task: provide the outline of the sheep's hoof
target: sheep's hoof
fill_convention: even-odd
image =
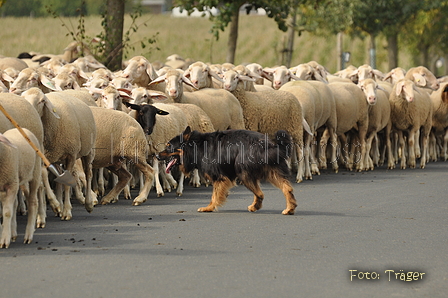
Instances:
[[[145,198],[137,198],[139,197],[135,198],[132,204],[134,206],[138,206],[145,202],[146,202],[147,199]]]
[[[181,192],[177,192],[176,195],[180,197],[181,196],[184,194]]]

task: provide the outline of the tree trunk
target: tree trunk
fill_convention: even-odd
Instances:
[[[288,27],[288,41],[286,51],[286,58],[283,64],[287,67],[291,67],[293,51],[294,47],[294,39],[296,31],[295,29],[296,25],[296,21],[297,15],[296,10],[293,10],[292,14],[290,18],[290,23]]]
[[[387,36],[388,48],[388,64],[389,70],[391,70],[398,67],[398,33],[392,33],[391,35]]]
[[[227,55],[226,62],[234,64],[237,45],[238,34],[239,12],[239,7],[236,7],[231,18],[229,35],[228,42],[227,47],[228,45],[228,50]]]
[[[376,50],[375,35],[372,33],[370,33],[370,39],[369,56],[369,63],[372,68],[376,69]]]
[[[105,27],[104,25],[105,33],[105,65],[113,71],[117,70],[122,68],[123,44],[124,11],[125,7],[125,0],[106,0],[106,6]]]
[[[343,33],[341,32],[340,31],[337,35],[337,58],[338,56],[337,65],[337,69],[338,71],[341,70],[345,68],[345,60],[343,56]]]

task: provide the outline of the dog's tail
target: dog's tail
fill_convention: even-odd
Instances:
[[[291,155],[292,149],[292,141],[290,136],[287,131],[283,130],[279,130],[276,132],[275,139],[281,155],[283,155],[285,159],[288,159]]]

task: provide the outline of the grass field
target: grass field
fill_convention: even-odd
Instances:
[[[143,55],[151,61],[164,61],[170,55],[176,53],[183,57],[206,62],[217,63],[225,63],[228,31],[221,32],[220,38],[217,42],[209,32],[212,23],[206,18],[175,18],[168,15],[157,15],[145,14],[136,21],[140,25],[138,31],[131,36],[132,42],[135,46],[135,51],[129,53],[128,58],[137,55]],[[0,20],[3,29],[0,34],[1,45],[0,50],[0,55],[16,57],[21,52],[32,51],[57,54],[61,53],[66,45],[72,41],[71,36],[67,36],[68,30],[62,26],[61,20],[50,18],[13,18],[7,17]],[[236,64],[242,63],[257,62],[264,66],[273,66],[281,63],[281,50],[286,42],[286,33],[280,31],[273,20],[265,16],[242,15],[240,20]],[[329,71],[333,72],[337,71],[336,36],[324,37],[315,36],[305,32],[302,36],[296,36],[292,66],[313,60],[315,60],[327,67]],[[352,53],[350,63],[357,66],[368,62],[367,40],[351,39],[345,35],[344,40],[344,50]],[[379,37],[377,44],[377,68],[383,71],[387,71],[387,54],[385,48],[385,41]],[[100,16],[92,16],[85,19],[86,35],[93,36],[102,31]],[[157,46],[161,50],[153,50],[150,54],[147,48],[143,49],[139,46],[143,37],[150,37],[158,32]],[[78,24],[78,18],[63,18],[64,22],[76,33]],[[406,62],[410,60],[405,53],[400,53],[400,66],[407,68],[412,66]],[[130,19],[126,18],[125,31],[129,28]],[[142,22],[147,22],[145,27]]]

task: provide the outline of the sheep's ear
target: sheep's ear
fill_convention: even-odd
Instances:
[[[53,82],[49,79],[43,74],[40,74],[39,78],[42,84],[46,87],[54,91],[61,91],[56,87],[54,86]]]
[[[80,90],[81,88],[77,82],[75,80],[73,84],[73,89],[76,90]]]
[[[323,77],[318,73],[320,72],[314,71],[314,76],[316,80],[324,83],[328,84],[328,81]]]
[[[148,94],[152,99],[159,100],[159,101],[162,100],[166,100],[168,98],[165,94],[153,92],[148,92]]]
[[[156,78],[148,84],[151,85],[155,85],[165,81],[166,75],[167,74],[160,76]]]
[[[377,88],[377,89],[387,92],[387,90],[380,85],[378,83]]]
[[[154,68],[151,63],[148,62],[147,66],[146,71],[151,80],[153,80],[158,77],[157,73],[156,73]]]
[[[132,104],[128,102],[124,102],[125,105],[130,108],[137,111],[140,111],[141,107],[140,105]]]
[[[187,78],[182,74],[182,77],[181,78],[184,83],[190,86],[196,90],[198,90],[198,88]]]
[[[13,148],[17,149],[17,146],[16,146],[9,141],[4,135],[0,133],[0,142],[5,144]]]
[[[209,74],[216,79],[221,82],[224,83],[224,81],[220,75],[214,71],[210,69],[209,70]]]
[[[274,69],[270,68],[264,68],[262,71],[262,77],[266,78],[267,79],[272,82],[273,80],[273,75]]]
[[[80,69],[78,73],[80,77],[84,78],[84,79],[88,80],[89,78],[86,73],[82,70]]]
[[[413,74],[415,84],[422,87],[425,87],[427,83],[425,78],[421,75],[416,73]]]
[[[448,103],[448,84],[446,85],[445,86],[442,92],[441,97],[442,101],[446,103],[447,101]]]
[[[241,76],[240,74],[239,79],[243,81],[249,81],[254,82],[257,80],[255,79],[254,79],[248,76],[242,75]]]
[[[125,102],[132,100],[134,99],[125,92],[121,90],[124,90],[122,89],[118,89],[119,95],[122,101]]]
[[[169,112],[159,109],[157,109],[156,113],[159,115],[168,115],[169,113]]]
[[[44,101],[44,105],[48,110],[55,118],[60,119],[60,117],[56,111],[56,109],[51,102],[51,101],[47,100],[49,99],[45,97]]]
[[[402,81],[398,81],[400,82],[396,83],[396,96],[399,96],[403,91],[403,89],[405,82],[404,80]]]
[[[11,83],[14,82],[14,79],[10,76],[4,72],[2,72],[1,75],[2,79]]]
[[[374,78],[379,78],[377,79],[383,80],[385,76],[382,72],[376,69],[373,69],[372,72],[374,76]]]

